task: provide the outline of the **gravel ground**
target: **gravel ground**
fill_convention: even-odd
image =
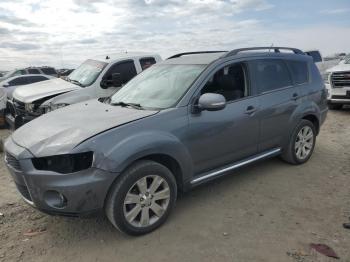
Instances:
[[[154,261],[307,261],[333,261],[309,249],[309,243],[326,244],[334,249],[342,261],[350,261],[350,230],[342,228],[342,223],[347,222],[350,214],[350,108],[340,111],[331,111],[318,138],[314,154],[308,163],[301,166],[291,166],[276,158],[245,167],[230,175],[199,187],[179,198],[175,210],[166,224],[154,232],[143,237],[129,237],[116,231],[103,216],[88,219],[55,217],[43,214],[26,205],[20,198],[3,163],[0,164],[0,249],[0,261]],[[9,132],[2,130],[0,136],[6,137]]]

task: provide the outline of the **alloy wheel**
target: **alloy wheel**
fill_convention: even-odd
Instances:
[[[295,153],[297,158],[301,160],[303,160],[307,158],[310,154],[313,148],[314,140],[314,136],[312,128],[308,126],[304,126],[304,127],[300,129],[296,138],[295,145]]]
[[[160,176],[156,175],[149,175],[141,178],[129,189],[124,200],[123,210],[125,218],[127,222],[136,227],[147,227],[153,224],[159,220],[164,214],[169,204],[170,198],[170,189],[167,181]]]

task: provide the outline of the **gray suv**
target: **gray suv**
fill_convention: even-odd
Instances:
[[[128,83],[119,91],[107,99],[96,99],[62,108],[42,116],[16,130],[5,142],[5,160],[19,191],[27,203],[47,213],[74,216],[87,214],[103,209],[111,223],[122,231],[134,235],[145,234],[159,227],[166,219],[174,207],[178,191],[186,191],[200,184],[227,174],[238,168],[257,161],[278,155],[290,164],[302,164],[311,157],[320,128],[327,115],[327,96],[323,81],[311,57],[297,49],[277,47],[271,48],[256,47],[223,52],[217,51],[184,53],[175,55],[143,72]]]

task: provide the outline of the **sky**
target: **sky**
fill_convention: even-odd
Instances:
[[[75,67],[85,60],[96,55],[124,52],[138,51],[158,53],[164,58],[179,52],[205,50],[230,50],[242,47],[267,45],[296,47],[304,50],[319,49],[324,56],[339,52],[350,52],[350,0],[295,0],[291,1],[271,0],[110,0],[0,0],[0,70],[8,70],[28,66],[50,65],[59,68]]]

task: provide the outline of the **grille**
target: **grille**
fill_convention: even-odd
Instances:
[[[333,88],[341,88],[346,86],[350,87],[350,71],[346,71],[348,72],[336,72],[332,73],[331,78],[331,80]]]
[[[334,95],[333,94],[332,99],[350,99],[350,93],[347,95]]]
[[[25,103],[22,102],[18,100],[14,99],[13,98],[13,103],[16,108],[16,109],[23,110],[24,112],[25,108]]]
[[[7,102],[7,106],[6,107],[9,113],[14,117],[16,117],[16,113],[14,105],[10,102]]]
[[[21,169],[21,167],[19,161],[13,156],[7,152],[5,154],[5,160],[9,166],[10,166],[14,169],[20,171]]]
[[[22,185],[20,185],[16,183],[16,186],[21,195],[26,199],[30,201],[32,201],[32,199],[30,195],[27,187]]]

